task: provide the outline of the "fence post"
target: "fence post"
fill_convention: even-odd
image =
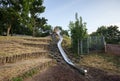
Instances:
[[[80,50],[79,43],[79,38],[78,41],[78,56],[79,54],[79,48]]]
[[[89,53],[89,36],[87,39],[87,53]]]
[[[80,42],[81,54],[83,54],[83,50],[82,41],[81,39]]]

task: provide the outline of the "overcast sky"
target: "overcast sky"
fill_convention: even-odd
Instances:
[[[44,0],[44,4],[43,4],[46,8],[44,13],[41,14],[41,16],[46,18],[47,20],[48,18],[48,24],[52,25],[53,27],[58,26],[62,26],[63,29],[68,29],[69,22],[71,21],[75,21],[75,13],[77,12],[79,17],[80,16],[81,16],[83,20],[83,22],[87,22],[87,26],[88,32],[89,33],[96,31],[97,28],[103,25],[116,25],[120,26],[120,0]]]

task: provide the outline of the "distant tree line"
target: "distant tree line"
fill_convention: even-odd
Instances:
[[[31,35],[36,36],[45,36],[49,34],[48,32],[51,31],[52,27],[51,25],[47,25],[47,19],[43,18],[45,17],[40,18],[40,14],[44,12],[45,11],[45,7],[41,4],[43,4],[43,0],[0,0],[0,35],[7,35],[7,36],[15,34]]]
[[[106,43],[111,44],[120,44],[120,30],[118,29],[119,27],[115,25],[114,26],[112,25],[110,26],[102,26],[98,28],[96,32],[94,32],[91,34],[89,35],[92,36],[104,36],[105,38]]]

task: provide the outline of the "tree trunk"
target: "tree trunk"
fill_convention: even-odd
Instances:
[[[34,18],[33,20],[33,36],[34,38],[36,33],[35,30],[35,23],[36,25]]]
[[[33,27],[33,37],[35,37],[35,27]]]
[[[9,36],[11,28],[11,23],[7,29],[7,36]]]

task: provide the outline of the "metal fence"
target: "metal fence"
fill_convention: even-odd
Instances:
[[[86,38],[81,41],[80,42],[79,48],[80,46],[79,50],[80,48],[79,52],[80,50],[80,53],[84,53],[82,54],[87,53],[94,51],[104,51],[105,45],[106,44],[103,36],[91,36],[87,38]],[[81,46],[81,44],[82,44],[82,45]]]

